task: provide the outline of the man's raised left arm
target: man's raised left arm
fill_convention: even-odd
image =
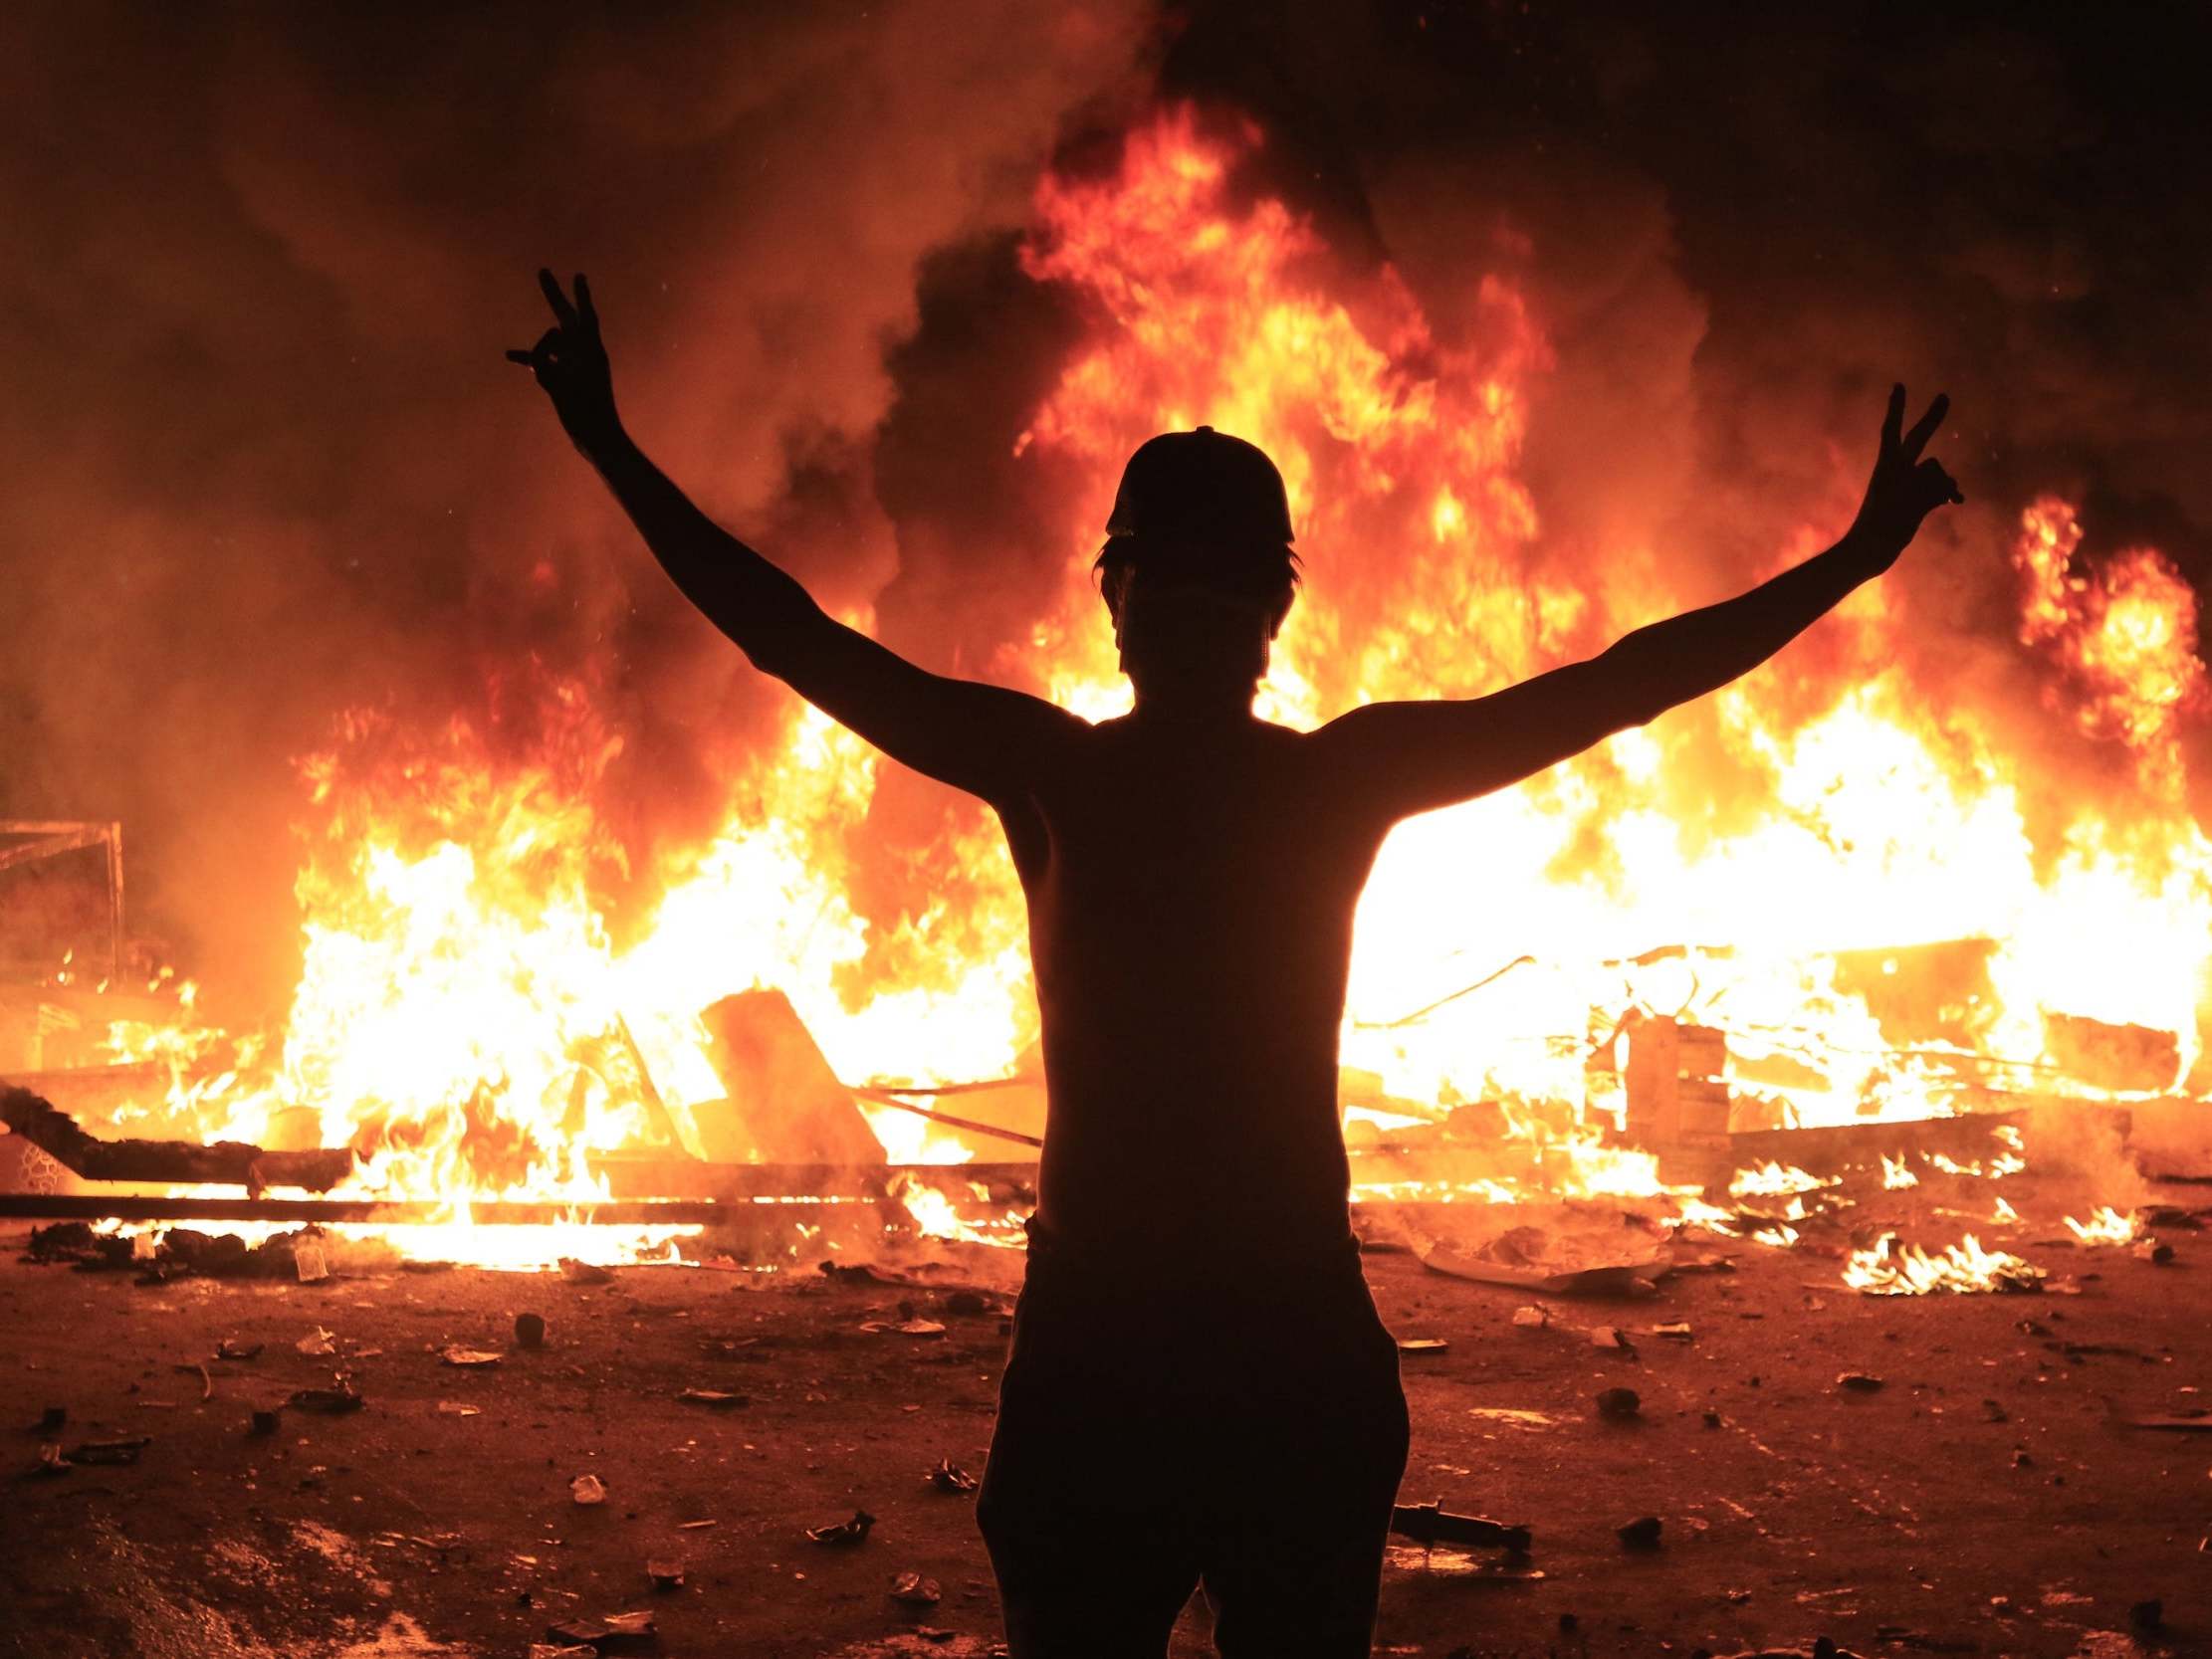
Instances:
[[[1940,464],[1922,453],[1948,408],[1940,394],[1908,433],[1901,430],[1905,391],[1900,384],[1890,394],[1877,463],[1863,505],[1850,530],[1833,546],[1737,597],[1637,629],[1595,658],[1562,667],[1480,699],[1371,704],[1350,712],[1314,734],[1332,755],[1331,779],[1393,820],[1475,797],[1523,779],[1611,735],[1727,684],[1767,660],[1864,582],[1889,569],[1930,512],[1964,498]]]

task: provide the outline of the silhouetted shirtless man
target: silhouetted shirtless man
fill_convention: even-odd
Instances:
[[[1923,447],[1944,415],[1942,396],[1903,433],[1904,389],[1892,389],[1865,505],[1843,541],[1739,597],[1632,632],[1604,653],[1476,700],[1368,704],[1308,733],[1259,721],[1250,707],[1293,593],[1292,531],[1280,477],[1259,449],[1207,428],[1153,438],[1131,458],[1097,568],[1136,707],[1096,726],[1030,695],[930,674],[824,613],[793,579],[707,518],[637,448],[620,425],[589,288],[540,277],[555,320],[523,361],[677,586],[760,667],[901,762],[986,800],[999,815],[1028,904],[1049,1110],[1027,1269],[979,1510],[1016,1659],[1160,1655],[1180,1609],[1202,1580],[1215,1609],[1217,1646],[1231,1659],[1368,1653],[1389,1515],[1408,1449],[1396,1348],[1368,1297],[1348,1223],[1348,1174],[1337,1109],[1337,1050],[1357,899],[1384,838],[1400,819],[1501,788],[1742,675],[1894,560],[1930,511],[1963,498]]]

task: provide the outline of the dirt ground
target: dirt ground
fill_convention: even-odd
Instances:
[[[319,1285],[191,1278],[159,1285],[20,1260],[26,1226],[0,1237],[0,1421],[13,1448],[0,1509],[0,1651],[41,1656],[314,1655],[365,1659],[518,1659],[561,1621],[649,1610],[666,1655],[990,1655],[1000,1628],[970,1497],[934,1490],[924,1475],[942,1459],[982,1470],[1004,1341],[995,1306],[815,1273],[633,1267],[594,1287],[553,1276],[353,1267]],[[2188,1413],[2212,1378],[2202,1273],[2212,1269],[2212,1234],[2171,1231],[2172,1263],[2045,1242],[2080,1199],[2013,1178],[2005,1192],[2029,1220],[2005,1241],[2079,1293],[1869,1299],[1842,1288],[1832,1255],[1741,1245],[1730,1270],[1679,1276],[1637,1303],[1550,1299],[1544,1328],[1513,1323],[1529,1295],[1438,1276],[1405,1254],[1370,1254],[1367,1274],[1394,1331],[1449,1347],[1403,1360],[1415,1437],[1403,1498],[1532,1526],[1531,1560],[1399,1547],[1386,1575],[1377,1652],[1400,1655],[1729,1654],[1831,1639],[1863,1654],[2114,1655],[2212,1653],[2212,1436],[2123,1426],[2112,1411]],[[340,1416],[286,1408],[273,1435],[251,1434],[252,1412],[330,1379],[347,1368],[366,1403]],[[41,1443],[151,1436],[137,1462],[37,1474]],[[862,1507],[878,1520],[857,1548],[823,1548],[802,1536]],[[910,1570],[939,1582],[941,1602],[908,1608],[888,1592]],[[1657,1550],[1627,1550],[1615,1530],[1647,1514],[1663,1523]],[[1186,1612],[1175,1654],[1210,1653],[1201,1600]],[[1592,1400],[1612,1386],[1637,1390],[1640,1415],[1608,1421]],[[517,1312],[546,1319],[543,1349],[515,1347]],[[656,1593],[647,1561],[680,1560],[682,1586]],[[501,1355],[478,1369],[443,1362],[453,1344]],[[900,1334],[901,1300],[943,1335]],[[579,1507],[570,1482],[590,1474],[606,1501]],[[1019,1258],[977,1251],[1010,1289]],[[318,1329],[333,1333],[333,1357],[296,1350]],[[685,1388],[745,1396],[740,1405],[685,1402]],[[1624,1330],[1632,1351],[1596,1347],[1596,1326]],[[2159,1599],[2164,1629],[2146,1630],[2131,1607]],[[223,1341],[262,1348],[253,1359],[215,1359]],[[1838,1386],[1846,1370],[1881,1379],[1870,1392]],[[57,1405],[67,1426],[41,1434],[40,1413]]]

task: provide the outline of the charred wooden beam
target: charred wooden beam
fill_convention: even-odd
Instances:
[[[834,1202],[883,1198],[894,1173],[973,1196],[974,1185],[986,1186],[994,1203],[1034,1201],[1035,1163],[890,1165],[882,1163],[713,1163],[681,1156],[604,1153],[588,1160],[617,1201],[680,1199],[716,1204]],[[243,1186],[252,1196],[286,1185],[324,1192],[350,1173],[353,1155],[344,1147],[276,1152],[251,1143],[132,1140],[107,1141],[92,1135],[43,1097],[25,1088],[0,1084],[0,1120],[85,1180]],[[124,1200],[88,1197],[88,1203],[116,1205]],[[121,1211],[107,1207],[90,1213],[118,1217]],[[254,1197],[208,1202],[273,1202]]]
[[[883,1195],[894,1174],[967,1193],[974,1184],[986,1187],[995,1203],[1033,1201],[1037,1167],[1034,1162],[942,1164],[733,1163],[610,1152],[591,1156],[591,1171],[605,1179],[615,1196],[711,1197],[731,1201],[813,1194],[849,1197]]]
[[[319,1148],[303,1151],[270,1151],[252,1143],[133,1140],[105,1141],[89,1133],[43,1097],[20,1087],[0,1084],[0,1120],[81,1177],[89,1180],[241,1185],[255,1192],[274,1186],[295,1186],[318,1191],[334,1186],[352,1170],[352,1154],[344,1148]]]
[[[2001,1127],[2017,1131],[2028,1127],[2032,1114],[2023,1111],[1888,1122],[1874,1120],[1846,1125],[1767,1130],[1731,1134],[1726,1141],[1728,1156],[1741,1165],[1772,1160],[1805,1165],[1815,1163],[1873,1162],[1881,1154],[1908,1150],[1975,1155],[1990,1148]],[[2109,1110],[2099,1103],[2069,1103],[2070,1107]]]

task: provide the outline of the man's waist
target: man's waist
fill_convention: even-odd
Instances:
[[[1359,1245],[1351,1231],[1347,1206],[1340,1203],[1313,1214],[1292,1218],[1279,1211],[1243,1218],[1213,1211],[1175,1218],[1146,1217],[1142,1225],[1068,1225],[1043,1208],[1026,1222],[1029,1277],[1099,1285],[1137,1283],[1153,1275],[1168,1275],[1168,1283],[1153,1280],[1150,1289],[1160,1293],[1175,1284],[1204,1285],[1259,1279],[1271,1282],[1304,1281],[1332,1274],[1359,1276]]]

